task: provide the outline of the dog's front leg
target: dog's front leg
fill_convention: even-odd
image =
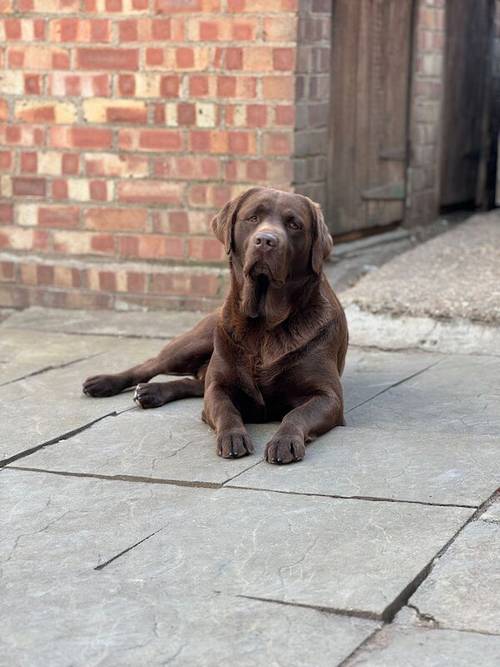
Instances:
[[[225,458],[237,458],[253,453],[253,446],[250,437],[245,427],[240,413],[234,404],[231,398],[223,387],[214,380],[205,388],[204,420],[217,432],[217,454]]]
[[[305,444],[336,426],[344,424],[342,396],[334,391],[315,394],[306,398],[302,403],[285,415],[278,430],[266,446],[265,455],[267,461],[271,463],[285,464],[303,460],[305,453]]]

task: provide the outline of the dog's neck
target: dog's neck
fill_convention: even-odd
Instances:
[[[248,331],[258,329],[268,331],[275,330],[280,327],[289,327],[298,317],[298,311],[300,311],[300,320],[304,320],[309,312],[313,319],[317,321],[316,313],[324,310],[325,300],[321,294],[321,284],[323,276],[312,275],[296,280],[290,280],[283,286],[276,286],[264,280],[259,285],[259,279],[242,278],[238,279],[235,272],[231,271],[230,291],[223,307],[223,321],[227,330],[232,329],[232,334],[239,338],[243,338]]]

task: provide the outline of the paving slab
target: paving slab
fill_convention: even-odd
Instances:
[[[417,608],[420,615],[434,619],[437,624],[448,628],[498,634],[500,643],[500,524],[486,521],[474,521],[463,530],[456,540],[435,564],[429,576],[410,599],[409,604]]]
[[[19,462],[20,466],[53,471],[147,478],[168,481],[181,481],[199,484],[222,484],[262,460],[265,445],[278,425],[270,424],[248,426],[256,449],[254,455],[236,459],[224,459],[216,455],[216,440],[213,430],[201,421],[203,399],[187,399],[169,404],[153,410],[133,409],[111,419],[104,420],[54,447],[42,449]]]
[[[257,463],[263,455],[265,445],[279,426],[275,423],[249,426],[256,450],[254,456],[234,461],[225,461],[215,455],[215,437],[211,429],[201,422],[202,399],[189,399],[175,402],[157,409],[144,411],[136,408],[118,418],[103,421],[84,432],[33,455],[21,465],[43,469],[96,474],[136,476],[191,482],[222,483]],[[427,354],[418,353],[406,355],[375,351],[367,352],[356,350],[349,356],[344,379],[346,409],[358,405],[395,383],[427,366],[433,357]],[[82,374],[81,365],[75,365],[73,373],[68,372],[64,386],[70,397],[76,392],[74,410],[97,409],[103,399],[88,399],[79,395]],[[130,340],[119,345],[129,345],[131,350],[139,350],[139,360],[158,351],[158,342],[147,341],[147,349],[142,349],[142,343]],[[108,369],[110,363],[118,364],[118,368],[124,368],[122,357],[128,356],[115,349],[113,359],[107,354],[101,357],[99,363]],[[117,397],[120,408],[132,406],[130,395]],[[51,412],[51,407],[43,403],[36,406],[36,411],[40,416]],[[93,374],[96,365],[89,363]]]
[[[1,653],[13,665],[31,666],[37,664],[55,667],[102,665],[111,667],[137,665],[159,666],[168,664],[177,667],[213,667],[226,666],[259,667],[263,665],[273,665],[330,667],[341,662],[377,627],[375,622],[363,619],[352,619],[314,610],[281,605],[221,595],[173,597],[161,594],[155,586],[140,581],[114,582],[106,578],[96,582],[83,578],[67,591],[71,595],[66,604],[61,604],[61,591],[48,591],[41,601],[27,594],[31,607],[29,614],[19,598],[11,600],[0,642]]]
[[[350,348],[347,353],[345,370],[342,379],[344,390],[344,400],[346,412],[371,399],[381,392],[385,391],[394,385],[424,370],[441,359],[441,355],[431,354],[417,351],[404,353]],[[349,417],[346,418],[349,424]]]
[[[70,336],[64,334],[46,333],[41,338],[40,333],[28,330],[18,329],[5,329],[0,326],[0,386],[32,374],[41,372],[54,367],[58,367],[102,353],[112,348],[112,343],[108,338],[98,337],[94,338]]]
[[[2,329],[12,328],[48,332],[62,332],[72,334],[92,335],[127,336],[146,338],[171,338],[191,328],[207,314],[197,312],[181,311],[157,312],[123,312],[107,311],[67,310],[33,307],[13,314],[2,324]]]
[[[498,437],[462,435],[442,433],[430,434],[404,430],[394,431],[346,427],[330,431],[308,447],[306,457],[298,466],[272,466],[263,462],[240,475],[228,485],[233,486],[275,490],[289,492],[349,497],[356,496],[420,502],[478,506],[497,489],[500,464],[500,450]]]
[[[103,356],[96,357],[61,368],[49,371],[0,387],[0,411],[2,418],[0,425],[0,460],[5,460],[25,450],[39,445],[114,412],[133,407],[131,392],[108,398],[92,399],[83,395],[81,389],[82,382],[87,376],[109,371],[119,371],[157,353],[160,341],[142,341],[113,339],[111,347]],[[38,343],[43,345],[43,337]]]
[[[409,429],[435,433],[443,432],[499,435],[500,431],[500,357],[473,355],[469,356],[453,355],[443,359],[423,373],[388,391],[349,413],[348,423],[355,426],[374,427],[385,429]]]
[[[483,667],[497,667],[500,662],[500,638],[468,632],[460,632],[449,630],[414,628],[405,628],[398,625],[392,625],[384,628],[371,639],[350,659],[345,663],[345,667],[365,666],[370,667],[438,667],[469,667],[479,664]]]
[[[460,319],[495,324],[500,323],[500,213],[498,209],[489,213],[473,216],[470,220],[454,229],[394,258],[377,271],[361,279],[354,288],[342,294],[345,303],[354,303],[363,309],[372,312],[396,315],[430,316],[436,319]]]
[[[67,605],[68,584],[80,575],[105,576],[116,586],[125,581],[149,581],[164,596],[174,596],[222,593],[381,616],[469,517],[471,509],[311,497],[230,489],[207,489],[65,477],[60,475],[5,469],[0,474],[4,526],[1,534],[5,559],[2,565],[6,594],[20,595],[29,579],[31,596],[41,598],[55,587],[61,594],[61,605]],[[40,558],[40,554],[50,554],[50,558]]]

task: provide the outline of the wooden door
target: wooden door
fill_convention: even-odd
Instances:
[[[446,4],[446,42],[444,82],[445,86],[441,158],[441,206],[453,206],[478,203],[482,195],[478,191],[481,161],[486,160],[489,108],[488,90],[491,76],[490,64],[492,43],[492,29],[494,25],[494,0],[449,0]]]
[[[413,0],[334,0],[332,36],[330,138],[328,165],[328,218],[331,232],[339,234],[400,221],[404,215],[408,142],[408,108],[412,30]]]

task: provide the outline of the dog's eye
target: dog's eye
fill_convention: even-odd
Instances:
[[[247,217],[247,222],[254,223],[258,222],[258,217],[257,215],[253,215],[248,218]]]
[[[293,219],[289,219],[286,224],[289,229],[295,230],[299,230],[301,227],[300,223],[299,223]]]

